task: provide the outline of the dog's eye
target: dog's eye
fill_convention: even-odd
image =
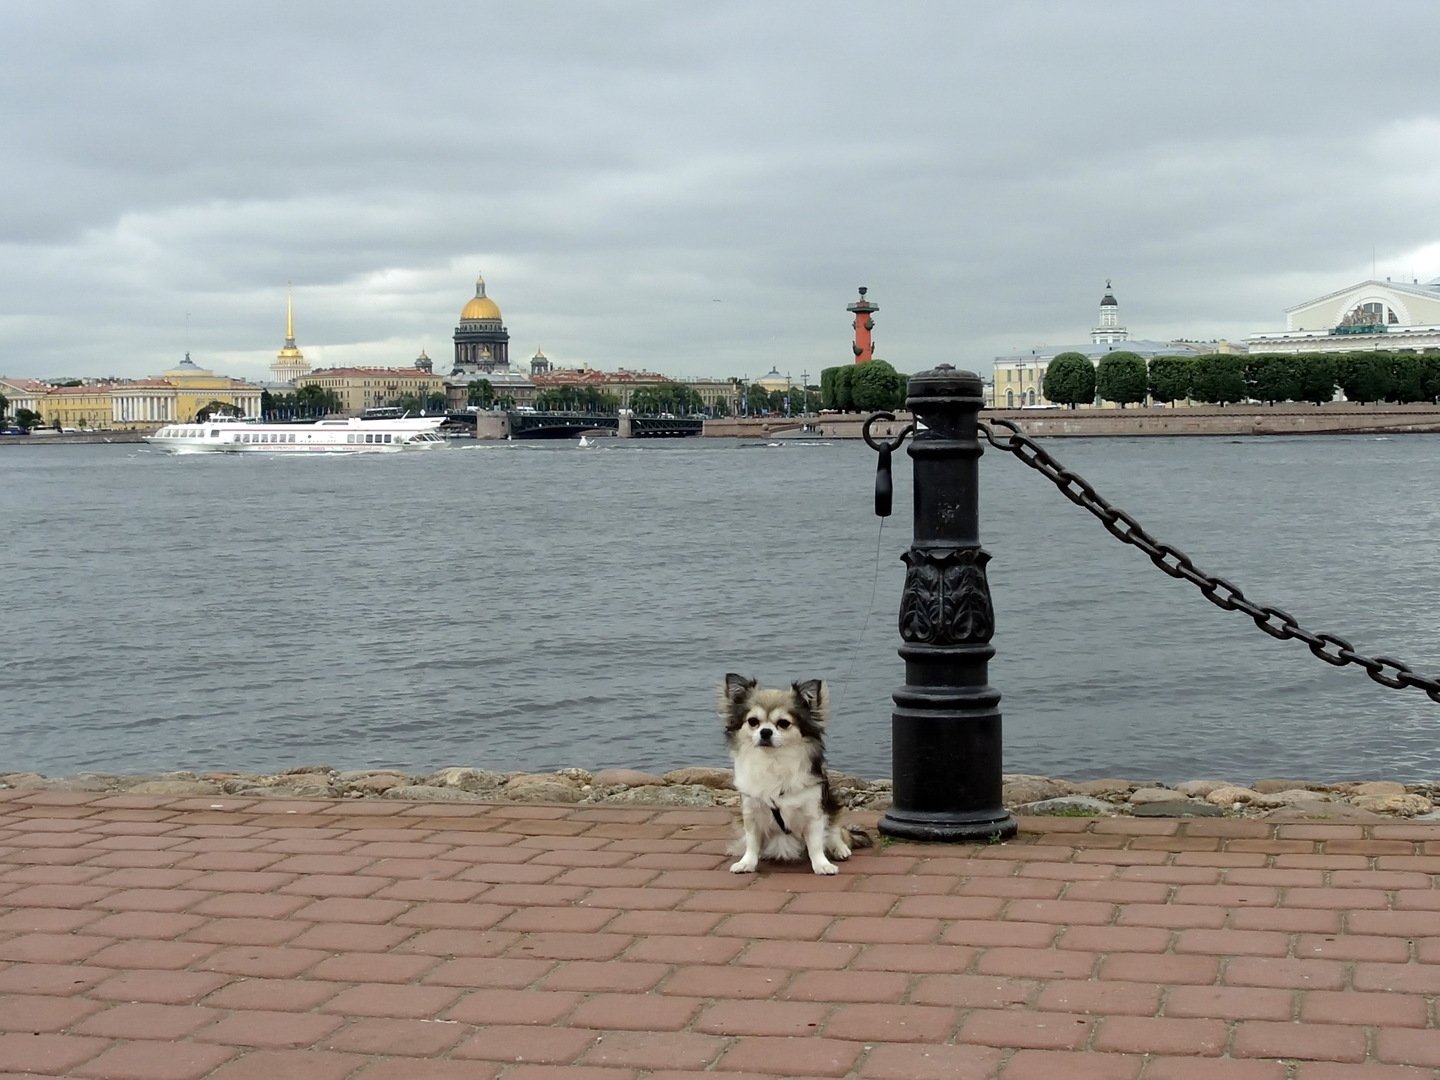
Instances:
[[[753,728],[758,726],[759,722],[758,718],[754,717],[750,717],[747,721],[748,726]]]
[[[781,718],[776,721],[776,727],[782,730],[786,729],[791,725],[791,721],[789,719]]]

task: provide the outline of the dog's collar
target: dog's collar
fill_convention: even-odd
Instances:
[[[779,808],[777,804],[771,804],[770,808],[773,816],[778,826],[782,832],[788,835],[790,831],[784,820]]]

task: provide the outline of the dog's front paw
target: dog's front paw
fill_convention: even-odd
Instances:
[[[758,859],[747,856],[737,861],[730,866],[730,872],[738,874],[755,872],[758,865]]]
[[[838,874],[838,867],[826,859],[812,860],[812,870],[817,875],[834,875]]]
[[[827,850],[827,854],[833,858],[842,861],[846,860],[851,857],[852,851],[849,845],[842,840],[837,840],[834,844],[830,845]]]

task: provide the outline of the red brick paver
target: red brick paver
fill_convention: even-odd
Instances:
[[[699,1076],[1125,1080],[1440,1080],[1440,824],[1027,819],[1017,840],[994,846],[887,844],[856,854],[833,879],[771,866],[750,877],[727,873],[728,812],[658,808],[197,799],[0,790],[0,1074],[155,1080],[443,1080],[677,1080]]]

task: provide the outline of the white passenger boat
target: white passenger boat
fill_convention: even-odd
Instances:
[[[356,418],[319,420],[313,423],[274,423],[217,415],[204,422],[166,425],[154,433],[143,437],[145,442],[170,453],[209,453],[240,452],[289,454],[340,453],[379,453],[431,449],[448,445],[438,431],[445,418],[441,416],[370,420]]]

